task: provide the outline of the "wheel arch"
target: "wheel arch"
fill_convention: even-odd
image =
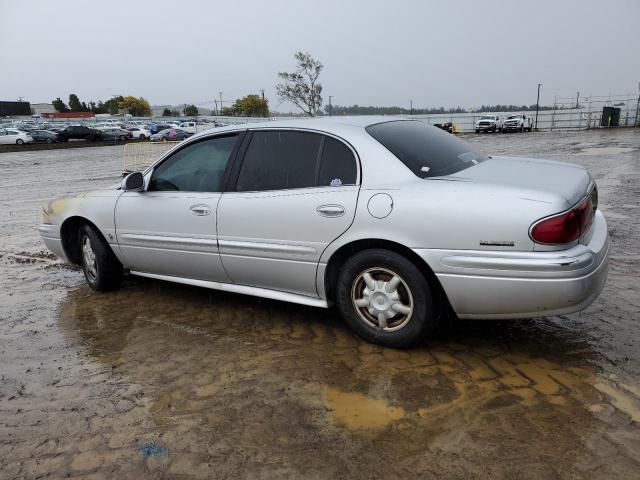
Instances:
[[[432,269],[423,258],[411,249],[402,244],[390,240],[375,238],[369,238],[355,240],[343,245],[332,254],[327,263],[324,274],[324,284],[326,299],[332,302],[335,297],[335,288],[340,270],[340,267],[352,256],[362,251],[372,249],[386,249],[397,253],[405,257],[417,266],[426,278],[428,283],[440,300],[441,314],[447,311],[452,311],[448,298],[440,282]]]
[[[95,224],[87,218],[77,215],[66,218],[60,228],[60,236],[64,252],[67,258],[72,264],[79,265],[80,263],[80,257],[78,245],[79,239],[79,230],[81,225],[87,225],[93,228],[109,248],[110,248],[109,244],[100,230]]]

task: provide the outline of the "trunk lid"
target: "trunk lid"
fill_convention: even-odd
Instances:
[[[473,167],[448,176],[448,179],[510,187],[527,191],[526,195],[531,195],[533,200],[548,201],[561,210],[571,208],[585,196],[592,180],[588,172],[580,166],[547,160],[513,157],[499,157],[495,156]]]

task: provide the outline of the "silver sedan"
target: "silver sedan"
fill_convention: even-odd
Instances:
[[[227,127],[198,134],[173,148],[145,171],[130,174],[119,185],[74,197],[55,200],[44,206],[40,232],[46,246],[69,262],[80,265],[89,284],[96,290],[116,289],[124,273],[326,308],[334,304],[354,331],[368,341],[394,347],[406,347],[422,340],[450,312],[467,319],[509,319],[557,315],[584,309],[596,299],[606,282],[609,246],[606,222],[598,207],[596,183],[582,167],[558,162],[510,157],[484,156],[458,138],[419,121],[371,118],[283,121]]]

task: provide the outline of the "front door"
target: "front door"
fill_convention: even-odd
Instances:
[[[316,275],[319,259],[326,247],[347,230],[353,221],[359,188],[358,165],[354,152],[343,142],[335,138],[310,132],[279,130],[267,130],[253,132],[237,173],[235,189],[223,194],[218,207],[218,234],[221,258],[226,272],[235,283],[284,291],[317,297]]]
[[[116,205],[115,214],[117,241],[126,266],[135,271],[211,281],[229,282],[219,258],[216,230],[216,211],[221,194],[222,179],[240,134],[235,133],[217,137],[208,138],[189,144],[175,152],[154,168],[151,174],[147,174],[145,192],[123,192]]]

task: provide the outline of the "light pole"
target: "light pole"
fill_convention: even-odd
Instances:
[[[329,96],[329,117],[333,116],[332,115],[332,100],[333,96]]]
[[[535,124],[535,129],[537,132],[538,128],[538,117],[539,105],[540,89],[541,85],[539,82],[537,92],[536,113]]]
[[[413,113],[412,100],[412,99],[410,101],[410,115],[414,114]]]

